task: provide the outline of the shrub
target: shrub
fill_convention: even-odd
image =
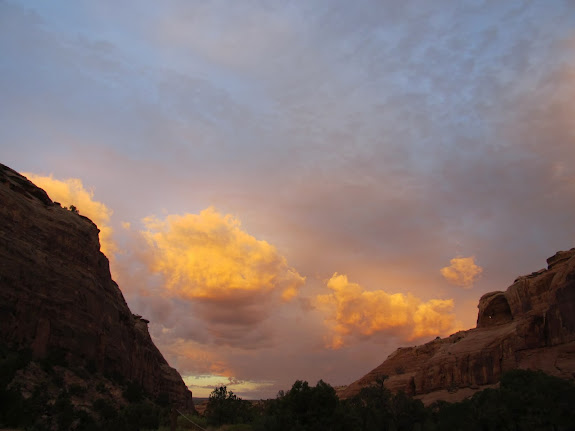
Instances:
[[[17,371],[26,367],[31,362],[31,352],[29,349],[25,349],[17,351],[13,351],[3,348],[0,352],[0,387],[6,387],[13,379]]]
[[[178,429],[188,430],[187,429],[193,430],[197,430],[197,427],[185,417],[181,416],[178,415],[177,422]],[[207,418],[198,416],[189,417],[191,416],[185,415],[188,417],[196,424],[203,428],[208,428],[208,422]]]
[[[451,404],[445,403],[436,403],[431,409],[435,422],[440,430],[489,430],[493,429],[544,430],[550,429],[567,430],[575,423],[575,414],[572,407],[575,403],[575,385],[571,382],[547,375],[540,371],[514,370],[502,375],[499,389],[486,389],[475,394],[471,399],[458,403]]]
[[[243,400],[235,395],[232,391],[227,392],[227,386],[221,386],[214,389],[210,395],[205,414],[209,424],[215,425],[245,423],[253,421],[253,409],[251,403]]]
[[[280,392],[275,400],[270,400],[266,403],[262,417],[256,420],[254,428],[258,430],[276,430],[280,431],[303,430],[351,430],[352,428],[346,425],[345,411],[341,407],[339,400],[333,388],[321,380],[314,387],[310,387],[307,381],[297,380],[287,393]]]
[[[144,392],[142,387],[138,383],[134,382],[129,382],[126,388],[123,392],[123,396],[128,402],[133,403],[141,402],[144,398]]]
[[[99,414],[100,418],[104,419],[105,418],[114,419],[117,415],[117,411],[115,407],[106,399],[101,398],[94,401],[93,406],[94,410]]]
[[[46,355],[40,362],[43,368],[47,372],[52,371],[55,366],[65,367],[68,365],[66,358],[67,353],[64,349],[56,347],[51,347],[48,351]]]
[[[83,395],[87,392],[87,388],[83,386],[74,384],[69,387],[69,391],[70,395],[75,396],[79,396]]]
[[[108,393],[108,390],[106,386],[103,382],[98,382],[95,388],[96,388],[96,391],[101,394],[105,394]]]
[[[71,402],[68,394],[65,392],[63,392],[56,401],[52,409],[53,414],[56,416],[57,420],[58,428],[61,430],[69,430],[72,423],[76,417],[74,408]]]

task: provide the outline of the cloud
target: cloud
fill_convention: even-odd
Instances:
[[[261,297],[279,291],[283,300],[288,301],[296,296],[299,288],[306,281],[297,271],[289,267],[285,258],[279,254],[275,247],[264,241],[258,240],[242,230],[239,220],[230,215],[222,215],[210,207],[197,214],[169,215],[163,220],[153,217],[144,218],[143,222],[147,230],[142,232],[153,251],[150,262],[152,272],[164,274],[166,287],[171,294],[187,299],[228,303],[235,306],[238,302],[248,304]]]
[[[178,338],[198,341],[205,344],[235,346],[245,349],[251,349],[270,345],[274,331],[262,323],[279,307],[295,298],[306,279],[289,266],[286,259],[274,246],[263,240],[259,240],[242,230],[240,221],[231,215],[222,215],[211,207],[197,214],[169,215],[163,219],[149,217],[142,220],[146,229],[140,232],[146,246],[140,250],[138,258],[145,264],[148,273],[161,275],[161,289],[150,289],[149,294],[168,298],[173,305],[174,316],[162,323],[174,328],[173,335]]]
[[[117,247],[112,238],[113,229],[108,225],[113,211],[106,206],[106,205],[93,199],[93,191],[85,188],[81,180],[76,178],[70,178],[62,180],[55,179],[51,176],[43,176],[30,173],[23,174],[37,186],[45,190],[53,201],[59,202],[64,206],[68,206],[72,205],[76,206],[80,214],[89,218],[97,225],[100,230],[99,234],[101,246],[101,251],[110,259],[117,250]]]
[[[450,259],[450,266],[444,267],[440,271],[443,276],[449,283],[466,288],[471,288],[473,284],[480,276],[483,270],[480,266],[476,265],[475,259],[472,255],[471,257],[461,257]]]
[[[410,340],[426,336],[444,335],[455,329],[455,319],[453,313],[454,303],[452,299],[443,300],[435,299],[425,302],[411,294],[391,294],[382,290],[368,291],[363,289],[359,284],[349,282],[347,276],[335,273],[327,283],[327,287],[333,291],[329,294],[316,296],[317,307],[328,312],[328,316],[325,322],[331,328],[332,332],[327,345],[335,350],[345,345],[347,340],[351,336],[362,338],[370,337],[382,333],[387,333],[400,336]]]

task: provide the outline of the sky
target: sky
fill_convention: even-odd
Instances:
[[[111,261],[111,270],[133,312],[146,317],[154,342],[197,397],[207,396],[219,383],[246,399],[271,398],[300,379],[315,384],[320,378],[335,386],[349,384],[380,364],[396,347],[420,344],[476,325],[478,299],[486,292],[506,289],[516,277],[545,267],[545,258],[575,246],[575,4],[570,0],[354,0],[249,0],[85,1],[0,0],[0,161],[27,176],[59,203],[75,206],[99,226],[102,250]]]

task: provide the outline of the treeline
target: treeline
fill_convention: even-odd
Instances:
[[[505,374],[498,389],[486,389],[459,403],[436,402],[426,408],[420,400],[413,399],[401,392],[393,395],[384,385],[385,376],[373,385],[365,388],[354,398],[340,401],[332,387],[320,380],[314,387],[303,381],[296,381],[289,391],[279,393],[276,399],[263,401],[258,405],[242,400],[224,387],[217,388],[210,397],[205,415],[208,424],[215,426],[229,424],[221,429],[243,431],[405,431],[443,430],[447,431],[528,430],[540,430],[561,431],[575,430],[575,386],[572,382],[549,376],[539,371],[514,370]]]

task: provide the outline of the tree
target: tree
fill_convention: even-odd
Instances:
[[[342,430],[350,430],[344,423],[344,415],[338,398],[333,387],[321,380],[314,387],[310,387],[307,381],[297,380],[287,393],[280,392],[275,400],[271,400],[266,407],[262,427],[267,431],[282,431],[327,430],[331,431]]]
[[[360,426],[359,429],[364,430],[380,430],[387,429],[387,424],[392,420],[391,409],[391,405],[392,393],[383,385],[388,376],[380,376],[369,386],[362,388],[360,392],[347,403],[352,415],[355,416],[357,422]]]
[[[226,386],[221,386],[214,389],[210,395],[206,409],[205,416],[210,424],[217,425],[243,423],[251,422],[253,419],[253,410],[250,402],[246,401],[235,395],[232,391],[228,391]]]
[[[431,407],[439,430],[470,430],[570,430],[575,422],[575,414],[572,407],[575,403],[575,386],[572,382],[547,375],[540,371],[514,370],[506,373],[502,376],[499,389],[486,389],[475,394],[469,399],[459,403],[449,404],[444,402],[436,404]]]

